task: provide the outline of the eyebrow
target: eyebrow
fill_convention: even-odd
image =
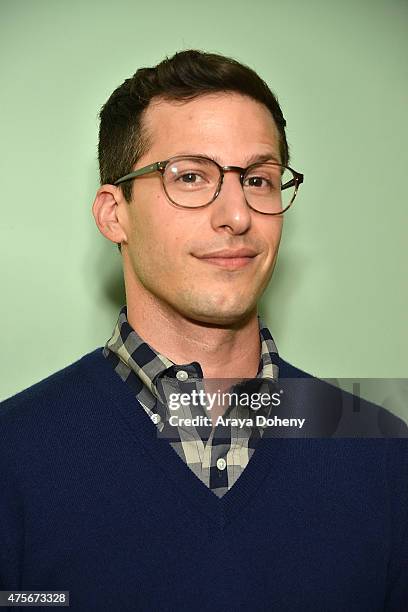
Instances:
[[[281,163],[277,155],[273,152],[269,152],[271,153],[257,154],[252,155],[245,161],[245,166],[248,166],[254,163],[272,161],[278,164]],[[223,165],[220,160],[218,156],[213,155],[209,157],[221,165]]]
[[[260,155],[255,154],[248,158],[246,163],[249,165],[252,163],[259,162],[273,161],[279,164],[281,163],[278,156],[273,152],[269,153],[267,153]]]

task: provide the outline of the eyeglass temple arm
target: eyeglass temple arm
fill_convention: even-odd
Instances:
[[[134,171],[125,175],[116,181],[115,181],[114,185],[118,185],[122,183],[133,179],[139,176],[156,171],[162,168],[162,162],[156,162],[140,169]]]
[[[289,188],[293,186],[297,187],[300,185],[299,184],[303,183],[304,177],[304,175],[300,173],[296,173],[294,178],[288,181],[284,184],[281,186],[281,190],[283,190]],[[293,169],[292,172],[294,172]]]

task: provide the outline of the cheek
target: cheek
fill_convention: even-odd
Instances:
[[[130,241],[130,249],[133,266],[139,278],[161,278],[163,283],[165,278],[180,274],[181,251],[185,242],[185,228],[175,226],[174,219],[169,219],[167,214],[158,217],[146,214],[133,218]]]
[[[270,227],[262,227],[263,231],[258,235],[261,235],[263,243],[266,245],[266,253],[265,261],[270,265],[276,257],[278,250],[282,233],[282,220],[278,219],[270,219]]]

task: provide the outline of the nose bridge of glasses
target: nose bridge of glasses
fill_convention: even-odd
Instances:
[[[242,187],[243,187],[243,181],[246,169],[241,167],[235,166],[222,166],[216,163],[217,168],[218,167],[220,175],[218,184],[212,202],[219,196],[224,181],[224,177],[225,173],[230,172],[234,172],[239,174],[239,180]],[[246,196],[245,199],[246,201]]]
[[[247,197],[244,191],[244,179],[247,169],[242,167],[229,165],[227,166],[221,166],[217,164],[220,172],[220,179],[216,191],[214,195],[213,201],[219,196],[224,180],[224,175],[229,172],[235,173],[239,175],[239,182],[242,188],[242,193],[246,203],[248,205]]]
[[[222,180],[224,177],[224,173],[230,172],[234,172],[239,174],[239,177],[241,185],[243,184],[244,177],[246,170],[247,169],[237,166],[227,165],[229,166],[224,166],[220,167],[222,172]]]

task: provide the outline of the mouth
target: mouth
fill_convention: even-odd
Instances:
[[[231,251],[226,250],[200,255],[195,255],[196,258],[205,263],[221,268],[229,270],[236,270],[244,268],[252,264],[258,255],[259,254],[249,249],[240,249],[235,251]]]

